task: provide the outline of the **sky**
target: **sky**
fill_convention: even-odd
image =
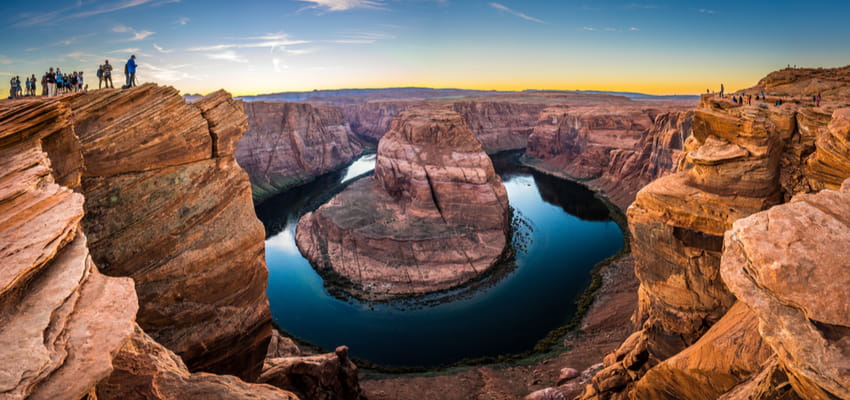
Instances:
[[[749,87],[769,72],[789,66],[834,67],[850,64],[850,1],[739,1],[499,0],[202,0],[4,0],[0,28],[0,93],[7,94],[11,75],[40,77],[51,66],[67,71],[83,70],[90,88],[97,87],[96,68],[107,58],[119,73],[131,53],[137,55],[137,81],[172,85],[184,93],[207,93],[222,88],[239,95],[322,89],[420,86],[424,87],[511,90],[540,89],[633,91],[654,94],[696,94],[724,83],[728,91]]]

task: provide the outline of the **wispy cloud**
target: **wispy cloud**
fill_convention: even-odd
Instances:
[[[272,58],[272,62],[273,68],[275,72],[282,72],[283,69],[287,69],[288,67],[287,65],[283,64],[283,62],[280,58],[274,57],[276,58]]]
[[[190,20],[190,18],[186,17],[182,17],[175,21],[176,24],[180,25],[184,25],[184,26],[188,24]]]
[[[630,27],[628,30],[633,32],[638,31],[640,31],[640,29],[636,27]]]
[[[112,29],[113,32],[120,33],[129,33],[133,36],[123,41],[138,41],[146,39],[146,38],[155,34],[155,32],[144,30],[137,30],[131,27],[126,26],[122,25],[118,25]]]
[[[580,30],[585,31],[598,31],[598,29],[591,27],[586,26],[581,28],[580,29]]]
[[[282,33],[276,33],[259,36],[236,39],[244,42],[242,43],[227,43],[193,47],[186,50],[189,51],[197,51],[201,52],[222,50],[244,48],[268,48],[273,51],[278,48],[285,48],[288,46],[299,45],[311,43],[310,41],[291,39],[289,35]]]
[[[491,7],[503,12],[506,12],[513,15],[526,20],[529,21],[542,24],[548,24],[547,22],[520,12],[511,9],[499,3],[488,3]]]
[[[153,46],[159,53],[168,54],[173,52],[173,49],[167,50],[160,46],[155,43],[154,42]]]
[[[0,55],[0,64],[7,65],[12,64],[13,62],[13,60],[3,55]]]
[[[145,68],[151,71],[151,76],[157,81],[170,83],[186,79],[199,80],[203,78],[186,72],[192,67],[186,64],[180,65],[174,65],[160,66],[145,63]]]
[[[153,3],[159,5],[176,2],[180,0],[166,0],[155,3],[156,0],[122,0],[124,1],[110,2],[91,9],[84,9],[85,3],[81,1],[77,1],[74,5],[65,8],[44,13],[26,13],[18,16],[18,22],[12,26],[16,27],[38,25],[52,25],[63,21],[94,16],[104,14]]]
[[[379,9],[384,9],[385,3],[381,0],[296,0],[299,1],[314,4],[312,6],[308,6],[298,11],[301,11],[307,9],[323,9],[329,11],[343,11],[356,8]]]
[[[223,52],[217,53],[206,54],[207,58],[214,60],[218,60],[229,61],[239,63],[247,63],[248,61],[243,57],[231,50],[228,50]]]
[[[135,53],[140,51],[140,49],[138,48],[126,48],[122,49],[119,49],[111,51],[109,53],[114,54],[125,53],[123,54],[130,53]]]
[[[716,12],[715,10],[707,9],[702,8],[697,10],[699,13],[710,14],[716,14]]]

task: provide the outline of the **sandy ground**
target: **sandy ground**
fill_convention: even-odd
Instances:
[[[635,329],[630,318],[637,306],[637,292],[638,282],[634,274],[634,261],[629,254],[603,268],[603,285],[598,291],[596,300],[583,320],[581,330],[564,339],[568,349],[555,357],[530,365],[523,366],[493,365],[477,367],[455,374],[425,377],[421,376],[401,376],[383,379],[362,379],[361,384],[369,400],[484,400],[519,399],[533,391],[556,385],[561,369],[567,367],[581,371],[600,362],[605,355],[617,347]]]

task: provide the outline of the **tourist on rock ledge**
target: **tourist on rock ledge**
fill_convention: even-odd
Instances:
[[[725,89],[723,84],[721,84],[720,87],[720,97],[723,98],[724,96],[724,91]]]
[[[135,76],[137,65],[135,61],[136,56],[132,54],[130,58],[125,65],[126,84],[125,87],[126,88],[136,87]]]
[[[113,83],[111,76],[111,73],[113,68],[107,59],[105,62],[103,66],[103,74],[104,86],[110,88],[114,88]]]

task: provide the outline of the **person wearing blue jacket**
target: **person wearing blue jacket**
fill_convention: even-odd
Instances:
[[[127,77],[126,88],[136,87],[135,76],[137,65],[135,59],[135,55],[131,55],[130,59],[127,61],[126,66]]]

